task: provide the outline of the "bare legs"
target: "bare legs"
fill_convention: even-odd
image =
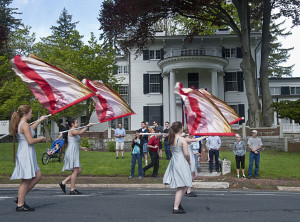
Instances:
[[[193,172],[192,175],[192,181],[194,181],[197,177],[198,173],[197,175],[197,172]],[[187,190],[187,194],[191,193],[191,187],[188,187]]]
[[[159,153],[162,160],[162,149],[159,149]]]
[[[146,152],[144,152],[145,164],[146,167],[148,164],[148,159],[147,161],[148,153]]]
[[[71,180],[71,191],[75,190],[75,187],[77,176],[79,176],[82,171],[81,167],[77,167],[73,169],[72,174],[65,178],[66,179],[62,181],[63,186],[64,185],[69,181]]]
[[[242,175],[245,175],[244,169],[242,169]],[[237,170],[237,175],[239,175],[239,169],[235,169]]]
[[[177,188],[175,195],[174,208],[174,210],[178,210],[180,204],[183,196],[187,190],[189,188],[187,187],[179,187],[181,188]]]
[[[28,192],[41,180],[42,176],[41,172],[42,171],[38,170],[35,177],[31,179],[22,179],[22,181],[19,187],[18,192],[18,202],[17,206],[19,207],[23,205],[24,205],[25,198]]]
[[[120,150],[116,150],[116,155],[118,159],[119,151]]]

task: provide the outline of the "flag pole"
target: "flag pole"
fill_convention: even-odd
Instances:
[[[65,133],[71,131],[80,129],[88,126],[89,125],[87,125],[80,127],[76,128],[63,131],[58,132],[60,133]],[[93,126],[101,123],[99,122],[94,124],[93,125]]]

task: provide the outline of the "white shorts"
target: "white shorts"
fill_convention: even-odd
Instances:
[[[116,150],[122,149],[121,150],[122,152],[124,149],[124,142],[116,142]]]

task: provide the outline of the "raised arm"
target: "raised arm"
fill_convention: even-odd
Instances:
[[[44,115],[40,117],[35,123],[30,126],[34,131],[40,123],[48,117],[45,115]]]
[[[89,124],[80,130],[75,130],[69,131],[71,135],[79,135],[86,131],[89,127],[95,125],[93,123],[89,123]]]

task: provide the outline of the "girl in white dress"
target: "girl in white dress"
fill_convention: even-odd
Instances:
[[[175,200],[173,207],[173,214],[181,214],[185,212],[181,205],[181,201],[183,196],[186,192],[188,188],[192,186],[192,179],[190,166],[191,164],[190,157],[188,149],[188,145],[185,138],[181,137],[183,131],[181,122],[174,122],[169,130],[169,135],[168,142],[172,148],[172,157],[164,175],[163,182],[165,184],[169,184],[171,188],[176,188]]]
[[[70,194],[73,195],[79,195],[82,193],[75,189],[75,186],[77,177],[79,176],[82,170],[80,163],[79,156],[79,150],[81,149],[88,152],[88,148],[84,147],[80,147],[80,140],[81,140],[79,135],[86,131],[88,127],[93,125],[94,124],[90,123],[85,127],[80,130],[71,130],[79,127],[78,122],[78,121],[72,118],[68,120],[68,124],[70,128],[70,130],[68,133],[68,146],[65,154],[64,161],[64,165],[62,171],[72,171],[72,174],[59,183],[60,186],[63,192],[66,193],[66,183],[71,180],[71,187]]]
[[[31,126],[27,123],[32,117],[32,108],[28,105],[21,105],[16,112],[13,113],[11,118],[10,125],[10,135],[16,135],[18,140],[18,149],[16,155],[15,164],[15,168],[10,180],[18,179],[22,179],[21,183],[18,189],[18,197],[15,201],[17,205],[16,211],[20,212],[25,211],[34,211],[34,208],[32,208],[25,203],[25,198],[27,194],[40,180],[42,176],[40,169],[37,163],[35,148],[34,144],[36,143],[45,142],[45,137],[33,138],[35,135],[35,131],[34,131],[41,122],[46,119],[46,116],[43,116],[33,124]]]

